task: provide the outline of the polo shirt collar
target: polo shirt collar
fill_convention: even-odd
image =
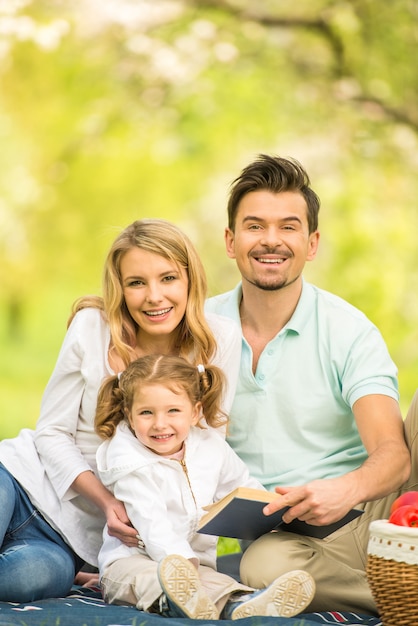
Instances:
[[[284,329],[291,330],[299,334],[300,334],[308,322],[314,310],[315,302],[315,293],[311,285],[302,279],[302,289],[300,297],[295,310],[289,321],[285,326]]]
[[[307,323],[314,309],[315,301],[315,295],[314,290],[311,285],[302,278],[302,291],[296,308],[291,318],[279,334],[286,331],[292,331],[300,334]],[[240,282],[232,292],[230,313],[232,318],[241,326],[240,314],[239,310],[242,297],[242,283]]]

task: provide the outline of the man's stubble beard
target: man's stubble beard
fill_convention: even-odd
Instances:
[[[284,283],[276,284],[278,283],[270,284],[265,284],[258,281],[255,281],[251,283],[259,289],[265,291],[277,291],[283,289],[286,285],[285,281]]]
[[[290,281],[286,280],[286,279],[279,282],[268,283],[259,281],[258,279],[251,280],[247,279],[247,283],[248,282],[257,288],[263,291],[278,291],[283,289],[291,285],[299,279],[299,275]]]

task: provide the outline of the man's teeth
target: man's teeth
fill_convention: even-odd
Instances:
[[[279,264],[283,263],[285,259],[268,259],[258,258],[258,261],[262,263],[273,264]]]
[[[149,316],[158,316],[163,315],[169,312],[170,310],[170,308],[168,308],[163,310],[157,311],[146,311],[146,314]]]

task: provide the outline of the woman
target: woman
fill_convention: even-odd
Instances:
[[[130,527],[124,506],[97,479],[95,456],[100,440],[93,428],[98,389],[104,377],[123,371],[128,364],[139,356],[158,353],[184,356],[194,364],[212,362],[220,367],[228,377],[227,390],[223,400],[223,411],[230,408],[238,374],[241,340],[240,333],[233,322],[215,315],[204,316],[203,305],[206,294],[206,280],[201,262],[190,240],[175,226],[162,220],[141,220],[129,225],[117,238],[110,249],[104,268],[103,297],[85,297],[75,303],[67,332],[53,373],[44,393],[40,415],[35,431],[24,429],[16,438],[0,442],[0,557],[0,600],[22,602],[65,595],[71,587],[75,574],[85,562],[96,566],[103,525],[107,523],[110,535],[120,538],[126,545],[137,545],[137,531]]]

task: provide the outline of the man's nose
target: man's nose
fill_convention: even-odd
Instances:
[[[260,241],[263,245],[270,247],[274,247],[282,243],[282,234],[279,228],[272,227],[264,230],[263,235]]]

